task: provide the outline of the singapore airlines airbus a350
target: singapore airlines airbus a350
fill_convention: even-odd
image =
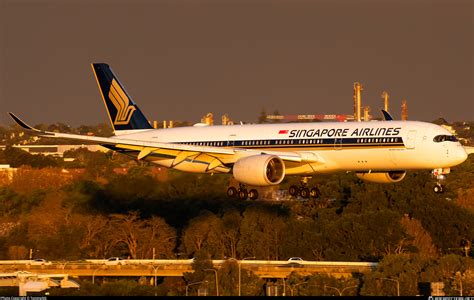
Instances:
[[[95,63],[92,68],[108,113],[115,135],[109,138],[41,131],[30,126],[11,113],[11,117],[23,128],[34,131],[41,136],[55,138],[64,138],[98,143],[112,150],[163,166],[187,172],[204,173],[231,173],[240,184],[240,189],[230,187],[227,192],[230,197],[257,199],[258,195],[257,189],[245,187],[279,185],[287,175],[298,175],[306,177],[316,173],[324,173],[340,171],[353,171],[360,179],[381,183],[393,183],[401,181],[408,170],[431,169],[438,180],[433,190],[439,194],[444,189],[439,180],[449,172],[450,168],[464,162],[472,149],[463,147],[451,133],[442,127],[429,123],[413,121],[393,121],[388,113],[384,112],[386,121],[360,122],[330,122],[213,126],[197,126],[162,129],[153,129],[144,115],[125,90],[123,86],[107,64]],[[308,187],[303,180],[301,186],[291,186],[288,193],[306,198],[319,196],[317,187]]]

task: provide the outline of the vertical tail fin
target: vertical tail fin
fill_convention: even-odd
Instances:
[[[115,133],[118,134],[124,130],[153,129],[144,115],[125,90],[123,86],[107,64],[101,63],[95,63],[91,65],[108,114]]]

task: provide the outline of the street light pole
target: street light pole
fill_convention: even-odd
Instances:
[[[339,294],[339,296],[342,296],[343,292],[347,289],[354,288],[358,287],[356,286],[358,285],[346,287],[341,290],[338,289],[338,288],[325,285],[324,284],[324,288],[331,288],[336,290]]]
[[[460,272],[455,272],[460,275],[459,279],[460,285],[460,296],[463,296],[462,280],[462,278],[460,274]]]
[[[456,275],[456,277],[452,277],[450,278],[457,279],[458,275],[459,277],[459,281],[460,287],[459,292],[460,290],[460,296],[463,296],[462,280],[462,279],[460,271],[457,271],[455,275]]]
[[[300,285],[309,283],[307,282],[300,282],[302,283],[298,283],[294,285],[293,286],[293,287],[290,285],[287,286],[291,289],[290,290],[291,296],[294,296],[293,289]]]
[[[204,269],[204,271],[213,271],[215,274],[216,290],[216,296],[219,296],[218,282],[218,278],[217,271],[214,269]]]
[[[239,276],[238,281],[238,296],[241,296],[241,261],[238,261],[238,278]]]
[[[200,281],[192,283],[186,285],[186,294],[184,295],[188,296],[188,287],[192,285],[200,284],[208,281],[206,281],[206,280],[204,281]]]
[[[94,282],[95,274],[96,272],[102,268],[100,267],[96,269],[95,269],[92,275],[92,284],[94,284],[95,280]]]
[[[282,278],[283,282],[283,295],[281,296],[286,296],[286,290],[285,277]]]
[[[157,274],[156,274],[158,269],[159,269],[160,266],[154,266],[153,264],[152,268],[153,266],[154,278],[154,285],[156,288],[157,284],[156,282],[157,280]]]
[[[357,285],[353,285],[355,286],[351,286],[343,288],[341,292],[341,297],[343,293],[346,289],[354,288],[357,288],[359,286]]]
[[[387,278],[377,278],[381,280],[386,280],[396,282],[397,286],[397,296],[400,296],[400,292],[399,281],[395,279]]]

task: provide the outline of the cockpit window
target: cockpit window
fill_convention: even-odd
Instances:
[[[438,143],[441,142],[448,141],[455,142],[459,140],[453,135],[438,135],[434,137],[433,141]]]

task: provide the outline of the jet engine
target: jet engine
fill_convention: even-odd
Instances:
[[[233,175],[236,180],[242,183],[254,186],[267,186],[279,184],[284,179],[285,173],[285,166],[283,160],[277,156],[273,155],[256,155],[252,156],[246,157],[237,160],[233,167]]]
[[[403,180],[406,174],[406,171],[389,171],[387,172],[357,172],[356,175],[359,178],[366,181],[380,183],[395,183],[400,181]]]

